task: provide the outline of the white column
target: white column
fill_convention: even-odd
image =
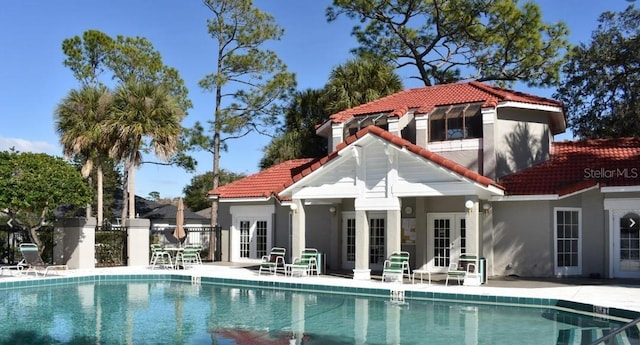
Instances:
[[[482,238],[481,244],[482,254],[486,259],[486,265],[485,269],[487,273],[487,277],[494,275],[493,268],[495,242],[494,244],[495,236],[495,230],[493,226],[493,211],[492,206],[493,205],[489,204],[489,209],[486,210],[482,209],[482,224],[481,228]],[[484,200],[484,204],[489,202]],[[482,207],[483,204],[479,205]]]
[[[127,227],[128,236],[127,240],[128,266],[148,266],[149,262],[150,242],[149,244],[150,226],[150,222],[148,219],[137,218],[133,219],[128,219],[124,222]]]
[[[386,257],[389,257],[392,252],[399,251],[401,250],[401,210],[388,210],[387,213],[386,243]]]
[[[354,274],[353,279],[358,280],[368,280],[371,278],[370,274],[369,259],[370,243],[369,239],[370,233],[369,225],[366,211],[362,210],[356,210],[356,215],[355,219],[356,225],[356,253]]]
[[[292,202],[292,249],[291,258],[297,257],[299,258],[306,245],[305,243],[306,239],[305,216],[304,204],[303,200],[298,199],[294,199]]]
[[[478,257],[482,255],[481,248],[480,213],[480,204],[477,196],[468,196],[465,198],[466,220],[467,244],[467,253],[478,256]],[[468,209],[467,205],[472,205],[472,207]]]
[[[368,315],[369,307],[369,301],[366,299],[355,299],[355,325],[354,329],[355,333],[355,343],[358,345],[367,344],[368,321],[369,313]]]
[[[304,336],[305,326],[305,296],[301,294],[297,293],[293,293],[291,303],[291,322],[292,320],[291,329],[293,338],[290,342],[291,345],[297,345],[301,344]]]
[[[400,330],[401,312],[401,308],[393,303],[387,303],[386,306],[386,344],[401,344],[401,334]]]

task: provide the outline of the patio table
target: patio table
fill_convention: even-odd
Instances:
[[[180,252],[184,251],[184,247],[173,247],[169,246],[171,247],[163,247],[162,250],[168,252],[174,265],[174,268],[177,269],[179,268],[178,261],[178,257]]]
[[[423,281],[423,275],[427,274],[428,276],[428,282],[430,286],[431,284],[431,271],[426,269],[416,269],[418,270],[414,270],[412,274],[412,284],[415,284],[415,278],[416,274],[419,274],[420,276],[420,282],[422,285]]]

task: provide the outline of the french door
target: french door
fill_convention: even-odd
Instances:
[[[386,233],[386,214],[383,212],[368,212],[369,238],[369,260],[370,268],[376,270],[381,270],[385,259],[386,243],[385,235]],[[356,225],[355,212],[345,212],[341,215],[343,220],[342,229],[343,236],[342,265],[342,269],[351,269],[355,268],[356,247]]]
[[[342,269],[355,269],[356,247],[356,227],[355,212],[343,212],[342,217],[343,222],[342,225],[343,242],[342,249]]]
[[[429,258],[429,269],[435,272],[445,272],[452,261],[457,261],[460,256],[466,253],[467,237],[465,213],[431,213],[427,215],[428,227],[427,245]]]
[[[617,210],[613,212],[614,244],[614,250],[613,269],[614,277],[623,278],[640,278],[640,210],[631,211],[625,210]]]
[[[237,221],[235,229],[237,241],[236,250],[237,248],[237,258],[241,260],[246,259],[260,259],[262,256],[267,254],[271,247],[270,234],[270,225],[268,220],[256,218],[242,218]]]

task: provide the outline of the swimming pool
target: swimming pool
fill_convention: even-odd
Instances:
[[[63,282],[53,285],[16,286],[0,292],[0,344],[276,344],[537,344],[580,343],[582,338],[596,339],[606,330],[619,327],[619,321],[556,309],[550,306],[526,304],[500,305],[489,303],[463,303],[414,297],[403,303],[391,302],[389,296],[376,291],[356,291],[350,294],[322,291],[304,292],[278,286],[266,289],[254,286],[235,286],[233,280],[204,281],[194,284],[185,277],[159,277],[154,278],[81,280],[46,280],[45,283]]]

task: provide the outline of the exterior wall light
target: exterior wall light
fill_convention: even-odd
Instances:
[[[290,208],[292,212],[296,213],[297,212],[297,208],[298,208],[297,204],[292,203],[291,205],[290,203]]]
[[[474,206],[474,202],[471,200],[467,200],[465,203],[465,207],[469,213],[471,212]]]
[[[484,203],[482,207],[483,207],[483,211],[485,215],[489,214],[490,213],[492,208],[490,203]]]
[[[333,206],[331,206],[329,207],[329,211],[331,214],[335,214],[336,210],[337,209]]]

